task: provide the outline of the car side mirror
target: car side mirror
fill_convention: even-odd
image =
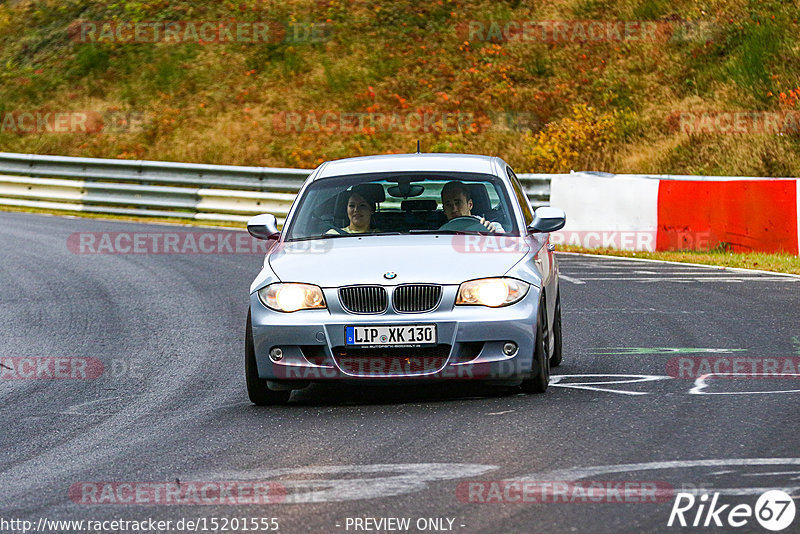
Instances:
[[[261,214],[253,217],[247,222],[247,229],[251,236],[259,239],[272,240],[276,240],[280,238],[280,233],[277,227],[277,220],[275,216],[271,214]]]
[[[539,207],[534,213],[534,218],[530,226],[528,227],[531,232],[553,232],[563,228],[566,222],[566,216],[564,211],[558,208],[550,207]]]

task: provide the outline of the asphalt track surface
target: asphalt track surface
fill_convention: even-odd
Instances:
[[[420,518],[452,518],[452,532],[720,532],[734,529],[666,527],[674,498],[653,502],[585,502],[475,503],[458,490],[471,481],[653,481],[677,491],[720,492],[720,503],[753,505],[760,492],[777,487],[800,496],[800,383],[796,377],[676,378],[669,375],[675,358],[743,357],[792,363],[800,354],[800,278],[578,255],[560,255],[565,357],[545,395],[528,395],[466,383],[399,388],[363,388],[325,384],[294,393],[288,406],[258,408],[247,402],[243,372],[243,334],[249,285],[261,266],[261,256],[241,254],[75,254],[65,244],[73,232],[175,231],[170,227],[3,212],[0,216],[0,301],[2,358],[98,358],[104,372],[95,379],[0,379],[0,518],[32,520],[163,520],[229,518],[277,518],[281,532],[376,532],[355,528],[354,518],[410,518],[413,533]],[[78,483],[176,482],[184,484],[206,481],[274,481],[287,491],[284,502],[273,504],[87,504],[68,492]],[[766,532],[754,518],[736,532]],[[784,532],[800,532],[799,517]]]

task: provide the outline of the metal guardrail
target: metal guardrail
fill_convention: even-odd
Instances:
[[[310,174],[310,170],[282,168],[231,166],[169,162],[86,158],[8,153],[0,153],[0,174],[20,174],[28,176],[43,176],[124,182],[145,182],[169,185],[267,191],[297,192],[304,179]]]
[[[85,158],[8,153],[0,153],[0,205],[138,216],[186,218],[213,221],[245,221],[257,213],[274,213],[281,224],[302,184],[311,171],[302,169],[232,166],[166,162]],[[547,205],[549,198],[551,174],[520,174],[519,178],[534,206]]]

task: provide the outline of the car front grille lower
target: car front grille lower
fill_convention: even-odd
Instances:
[[[408,313],[419,312],[425,312],[433,310],[438,305],[442,292],[442,287],[437,285],[417,284],[409,284],[396,287],[393,293],[393,306],[396,311]]]
[[[333,352],[335,362],[343,372],[352,376],[380,378],[385,377],[422,375],[435,373],[443,369],[447,362],[451,347],[445,343],[430,347],[410,348],[358,348],[334,347]]]
[[[377,313],[381,313],[387,309],[388,303],[387,293],[384,287],[380,286],[353,286],[339,289],[339,295],[340,301],[344,309],[352,313],[372,314]]]

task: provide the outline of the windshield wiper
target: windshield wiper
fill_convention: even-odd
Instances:
[[[411,229],[408,233],[417,234],[437,234],[460,235],[488,235],[488,233],[473,231],[468,231],[447,229],[443,230],[439,229],[430,230],[426,229]]]
[[[391,235],[402,235],[402,232],[392,231],[387,231],[385,232],[377,232],[355,233],[331,234],[324,234],[295,238],[287,241],[287,242],[308,241],[306,240],[323,239],[349,237],[380,236]]]
[[[295,242],[311,240],[322,239],[336,238],[345,237],[350,237],[354,235],[360,235],[358,234],[322,234],[318,235],[294,238],[285,242]]]

